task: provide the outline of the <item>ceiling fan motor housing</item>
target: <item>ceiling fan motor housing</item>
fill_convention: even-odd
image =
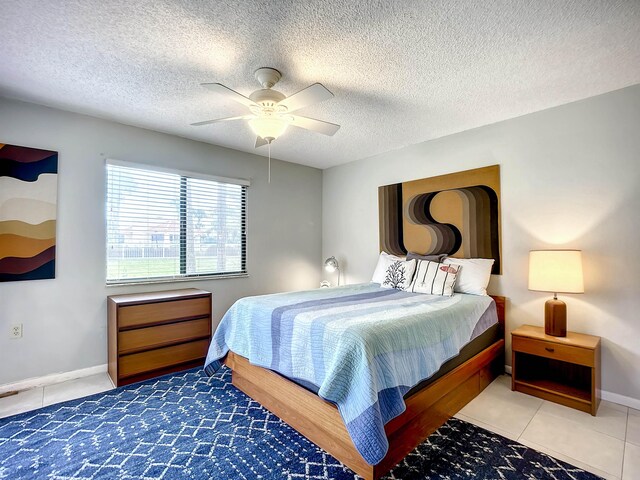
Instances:
[[[274,107],[281,101],[287,97],[284,94],[278,91],[270,89],[261,89],[253,92],[249,97],[252,100],[258,104],[264,107]]]
[[[278,91],[267,88],[253,91],[253,93],[248,97],[257,104],[249,107],[252,113],[260,117],[278,117],[287,111],[287,107],[277,104],[287,97],[284,94]]]

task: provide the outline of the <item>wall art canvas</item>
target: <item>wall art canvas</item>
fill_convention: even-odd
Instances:
[[[55,278],[56,225],[57,188],[58,152],[0,143],[0,282],[27,280],[50,279]]]
[[[405,255],[408,251],[424,254],[444,254],[459,258],[491,258],[495,260],[492,273],[497,274],[501,273],[500,176],[499,164],[466,171],[379,187],[379,211],[380,249],[394,255]]]

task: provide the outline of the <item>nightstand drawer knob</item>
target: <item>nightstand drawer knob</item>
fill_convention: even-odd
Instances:
[[[554,348],[549,347],[545,347],[545,350],[549,352],[554,352]]]

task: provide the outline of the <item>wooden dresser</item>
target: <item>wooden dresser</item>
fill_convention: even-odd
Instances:
[[[181,289],[168,291],[110,296],[108,298],[108,372],[114,384],[120,386],[172,372],[203,365],[211,337],[211,292],[195,289]]]

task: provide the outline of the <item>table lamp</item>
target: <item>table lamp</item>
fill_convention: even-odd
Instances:
[[[581,250],[532,250],[529,256],[529,272],[528,289],[535,291],[554,292],[554,297],[545,303],[545,334],[560,337],[566,336],[567,327],[566,314],[566,304],[557,298],[557,293],[584,293],[582,261]]]

